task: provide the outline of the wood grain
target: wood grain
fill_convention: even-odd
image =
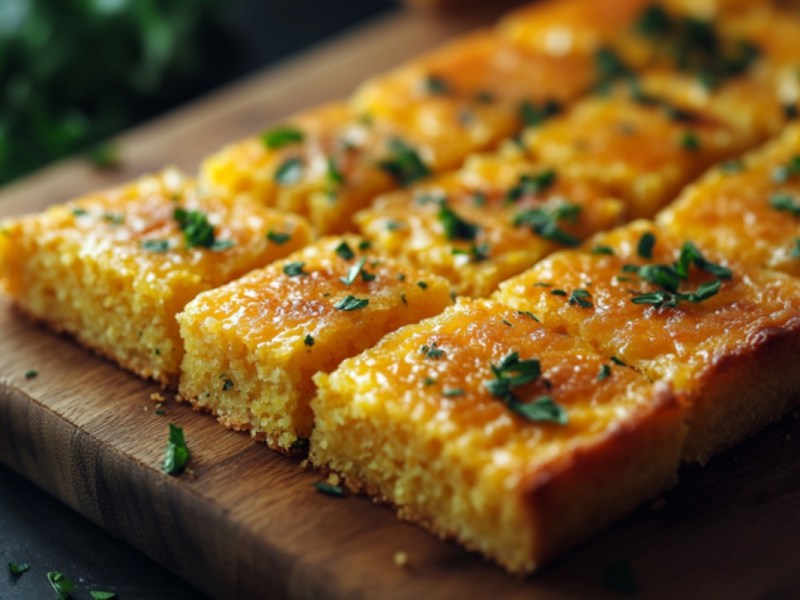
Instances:
[[[644,508],[527,580],[510,577],[481,559],[394,518],[391,512],[360,497],[330,498],[313,490],[318,475],[250,440],[248,436],[224,431],[212,418],[170,401],[163,416],[156,415],[149,395],[157,389],[21,317],[0,296],[0,460],[92,520],[215,597],[224,598],[539,598],[620,597],[603,585],[604,572],[614,561],[631,560],[640,598],[797,598],[800,584],[800,418],[793,415],[703,468],[683,470],[680,484],[653,507]],[[125,168],[112,174],[97,173],[79,161],[67,161],[3,191],[0,216],[38,210],[51,203],[171,163],[191,169],[201,157],[224,142],[250,132],[301,107],[345,94],[366,76],[395,64],[486,17],[437,18],[399,13],[121,137]],[[183,427],[193,455],[191,472],[175,479],[159,471],[170,421]],[[392,560],[398,550],[408,554],[409,566],[399,569]],[[27,370],[37,369],[38,377],[25,379]]]

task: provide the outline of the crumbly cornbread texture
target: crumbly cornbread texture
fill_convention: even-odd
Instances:
[[[312,403],[316,421],[309,454],[313,463],[341,474],[348,485],[397,506],[400,515],[477,550],[515,572],[531,572],[547,559],[674,483],[683,437],[682,410],[665,385],[654,385],[632,369],[615,365],[584,343],[539,324],[530,316],[489,301],[462,299],[443,314],[392,333],[374,347],[346,361],[334,372],[315,376],[320,391]]]
[[[19,308],[54,329],[72,334],[83,344],[141,376],[154,379],[169,387],[176,386],[183,351],[175,316],[197,294],[238,277],[307,244],[311,238],[310,228],[302,218],[278,212],[250,202],[230,203],[216,197],[199,197],[193,182],[171,169],[158,175],[143,177],[136,182],[50,208],[44,213],[5,221],[0,227],[0,269],[3,284]],[[266,238],[270,232],[278,236],[280,244]]]
[[[343,359],[354,355],[378,341],[385,333],[441,312],[451,302],[448,283],[440,277],[401,265],[364,248],[364,240],[355,236],[325,238],[286,258],[218,289],[199,295],[178,317],[186,350],[179,394],[199,408],[216,414],[221,422],[232,429],[249,430],[274,448],[289,450],[309,437],[314,422],[308,404],[315,391],[312,375],[333,370]]]

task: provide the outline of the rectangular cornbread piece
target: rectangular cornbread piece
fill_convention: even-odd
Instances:
[[[688,407],[688,432],[683,458],[701,463],[785,414],[797,400],[800,375],[795,363],[800,347],[800,282],[782,274],[759,270],[733,262],[657,228],[650,222],[640,221],[598,236],[583,249],[555,253],[524,273],[503,283],[492,298],[513,308],[533,312],[543,323],[586,341],[605,356],[636,368],[654,380],[668,380]]]
[[[448,283],[442,278],[398,264],[368,249],[364,240],[355,236],[325,238],[265,268],[257,270],[236,281],[196,297],[178,317],[186,352],[182,367],[180,395],[199,409],[211,411],[228,428],[247,430],[277,449],[288,450],[305,442],[314,424],[308,403],[316,390],[311,378],[317,371],[332,371],[341,361],[376,343],[386,332],[439,313],[451,303]]]
[[[129,184],[50,208],[44,213],[4,221],[0,226],[0,279],[19,309],[56,330],[68,332],[85,345],[139,375],[175,387],[183,352],[175,316],[196,294],[236,278],[289,253],[311,241],[310,227],[302,218],[269,209],[259,204],[244,202],[232,203],[217,197],[200,197],[193,182],[173,170],[146,177]]]
[[[463,299],[440,315],[390,334],[372,348],[344,362],[335,372],[315,376],[319,391],[312,404],[316,420],[309,455],[314,465],[340,473],[348,486],[396,506],[400,515],[488,556],[513,572],[526,573],[665,489],[675,481],[684,434],[683,411],[666,384],[654,385],[630,368],[612,365],[585,343],[541,325],[529,316],[489,301]]]
[[[724,163],[712,169],[685,190],[677,200],[658,215],[657,224],[677,235],[683,235],[731,259],[754,266],[782,271],[794,276],[800,276],[800,125],[794,123],[780,137],[739,160]]]
[[[623,222],[626,206],[590,184],[561,177],[557,171],[517,157],[496,155],[475,155],[458,171],[438,176],[406,190],[392,192],[376,199],[371,208],[357,214],[355,219],[362,234],[371,239],[376,249],[447,278],[459,295],[485,296],[491,293],[501,281],[521,272],[549,253],[562,247],[578,245],[581,240],[598,231],[610,228]]]

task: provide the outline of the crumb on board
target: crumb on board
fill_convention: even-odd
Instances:
[[[166,398],[159,392],[153,392],[150,396],[150,400],[157,403],[162,403],[166,401]]]
[[[401,551],[397,551],[394,555],[394,562],[395,566],[402,568],[408,566],[408,556],[405,552]]]

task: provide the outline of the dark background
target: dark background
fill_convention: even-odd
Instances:
[[[3,573],[0,577],[0,600],[57,598],[46,577],[47,571],[59,571],[76,582],[74,598],[90,599],[89,590],[115,591],[121,600],[141,600],[205,598],[200,592],[74,512],[6,468],[0,465],[0,560]],[[149,99],[138,98],[122,127],[127,127],[288,55],[396,8],[390,0],[259,0],[235,0],[219,3],[220,13],[208,37],[199,41],[207,46],[197,51],[211,56],[201,69],[180,81],[174,89],[160,89]],[[20,576],[10,575],[7,562],[30,563],[31,569]],[[44,163],[70,153],[65,151],[51,156],[36,155],[37,162]],[[69,149],[79,151],[95,140],[90,137]],[[2,76],[3,59],[0,55],[0,72]],[[0,75],[0,96],[4,84]],[[33,145],[41,140],[27,140]],[[100,80],[94,85],[105,86]],[[108,134],[118,130],[111,127]]]

